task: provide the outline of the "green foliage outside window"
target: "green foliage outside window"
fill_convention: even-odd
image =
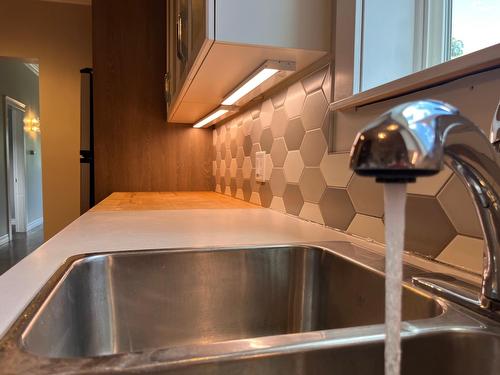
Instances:
[[[463,41],[457,39],[453,37],[452,36],[451,47],[451,57],[452,59],[463,55],[464,48],[464,44]]]

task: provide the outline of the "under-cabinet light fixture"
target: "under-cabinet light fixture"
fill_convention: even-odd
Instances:
[[[242,98],[276,74],[281,71],[291,71],[295,70],[295,63],[288,61],[280,61],[268,60],[246,79],[242,82],[223,100],[222,105],[233,105],[239,101]]]
[[[225,115],[229,112],[234,112],[238,110],[237,104],[240,100],[279,72],[286,71],[290,72],[295,71],[296,67],[295,62],[289,61],[268,60],[247,78],[242,82],[231,92],[227,95],[218,108],[193,125],[194,128],[201,128],[214,123],[214,121]]]
[[[220,107],[193,125],[194,128],[202,128],[208,124],[209,124],[215,120],[226,114],[226,113],[234,111],[233,107],[229,106],[220,106]]]

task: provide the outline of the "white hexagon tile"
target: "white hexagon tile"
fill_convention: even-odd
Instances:
[[[354,175],[349,166],[349,152],[330,153],[328,142],[332,118],[327,111],[331,95],[331,76],[329,68],[325,67],[295,83],[270,98],[216,127],[213,131],[213,175],[215,191],[311,221],[326,225],[380,242],[384,240],[383,206],[382,187],[371,180]],[[478,222],[469,198],[460,182],[446,167],[440,174],[408,186],[406,245],[408,249],[420,254],[456,264],[477,271],[481,258],[483,242]],[[266,183],[255,182],[255,155],[257,151],[266,151]]]

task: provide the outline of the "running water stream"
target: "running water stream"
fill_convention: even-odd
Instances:
[[[401,350],[401,342],[400,338],[401,318],[402,274],[402,258],[404,242],[405,220],[406,188],[406,184],[402,183],[385,183],[384,188],[385,232],[386,247],[385,268],[385,332],[386,336],[385,347],[385,375],[400,375]]]

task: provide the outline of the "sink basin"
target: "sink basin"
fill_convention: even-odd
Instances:
[[[38,310],[22,335],[22,345],[25,350],[38,356],[55,358],[92,357],[153,349],[205,344],[241,339],[378,324],[384,323],[384,281],[383,274],[360,263],[323,248],[306,246],[204,250],[146,251],[114,253],[81,257],[73,261]],[[405,288],[403,295],[403,320],[412,320],[432,318],[442,313],[441,305],[433,299],[410,288]],[[367,351],[377,357],[382,349],[381,345],[355,350]],[[379,262],[384,260],[379,256],[371,259],[367,254],[367,261]],[[354,251],[352,245],[344,244],[345,252]]]
[[[35,375],[61,374],[71,375],[123,373],[188,375],[201,374],[343,374],[383,374],[384,330],[384,257],[345,242],[327,242],[314,245],[202,249],[160,250],[107,253],[72,257],[59,269],[0,341],[0,373],[27,373]],[[495,321],[406,284],[403,291],[402,375],[424,374],[459,375],[472,374],[495,375],[500,367],[500,326]],[[406,281],[427,272],[405,264],[403,272]]]
[[[383,341],[342,345],[332,348],[300,351],[292,353],[282,353],[275,355],[247,358],[231,361],[216,361],[200,365],[188,366],[176,369],[171,372],[167,371],[163,374],[187,375],[204,374],[218,375],[233,374],[255,374],[264,375],[287,374],[300,374],[329,375],[333,374],[350,375],[384,375],[384,345]],[[401,375],[437,374],[442,375],[469,375],[473,374],[490,375],[498,375],[500,367],[500,336],[476,332],[444,332],[404,338],[402,342],[402,358]]]

